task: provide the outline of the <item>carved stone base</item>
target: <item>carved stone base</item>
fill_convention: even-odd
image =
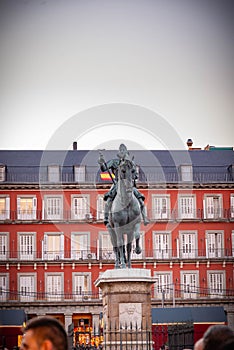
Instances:
[[[115,344],[116,348],[123,346],[123,344],[132,344],[131,350],[135,348],[146,349],[150,349],[152,324],[151,317],[151,286],[155,281],[155,279],[151,277],[151,271],[144,269],[120,269],[118,270],[107,270],[99,277],[95,283],[96,286],[102,288],[104,332],[105,345],[110,346],[107,344]],[[139,347],[141,341],[142,346]]]

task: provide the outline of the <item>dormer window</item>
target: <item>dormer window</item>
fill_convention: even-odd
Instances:
[[[60,178],[60,169],[58,165],[49,165],[48,168],[48,181],[51,182],[55,182],[55,183],[59,182]]]
[[[80,165],[78,166],[74,166],[74,174],[75,182],[85,182],[86,178],[86,169],[84,165]]]
[[[0,182],[4,182],[6,179],[6,169],[5,165],[0,165]]]
[[[188,182],[193,181],[193,170],[192,165],[181,165],[180,168],[181,177],[181,181]]]

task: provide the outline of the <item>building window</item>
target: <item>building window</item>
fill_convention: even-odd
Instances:
[[[10,197],[6,196],[7,197],[2,197],[1,195],[0,200],[0,220],[5,220],[10,218]]]
[[[49,165],[48,168],[48,180],[49,182],[53,182],[56,183],[60,181],[60,167],[57,165]]]
[[[192,219],[196,217],[196,211],[195,200],[195,196],[187,195],[180,195],[178,201],[178,206],[179,218],[182,219]]]
[[[91,273],[74,273],[72,274],[73,286],[73,291],[74,299],[77,300],[81,300],[86,299],[84,300],[90,299],[91,295]]]
[[[186,299],[192,299],[197,297],[197,293],[199,288],[198,282],[199,284],[198,277],[198,273],[191,272],[187,273],[182,272],[181,277],[183,294],[183,298]]]
[[[214,272],[210,271],[212,272],[208,272],[208,280],[209,296],[212,298],[214,298],[224,295],[224,289],[225,291],[224,284],[224,273],[222,272]]]
[[[97,200],[97,220],[103,220],[104,218],[104,212],[105,202],[103,196],[104,195],[98,195]]]
[[[166,299],[170,299],[172,296],[173,289],[172,286],[172,278],[171,273],[155,273],[156,283],[155,281],[154,288],[154,297],[163,301]]]
[[[234,194],[231,194],[230,201],[230,218],[233,219],[234,219]]]
[[[170,232],[153,232],[153,237],[154,253],[154,257],[157,259],[167,259],[171,257],[170,250]]]
[[[181,180],[185,182],[189,182],[193,181],[193,170],[192,165],[182,165],[180,166],[181,176]]]
[[[196,236],[195,232],[180,232],[179,235],[179,245],[180,257],[186,259],[188,259],[195,258],[196,254]]]
[[[4,182],[6,178],[6,167],[4,165],[0,165],[0,182]]]
[[[42,244],[43,258],[46,260],[59,260],[64,258],[64,234],[59,232],[48,232],[44,234],[43,246]]]
[[[218,258],[223,256],[223,248],[222,250],[223,244],[223,234],[222,232],[210,231],[211,232],[206,232],[206,252],[207,258]]]
[[[8,257],[8,234],[6,233],[1,232],[0,235],[0,260],[6,260]]]
[[[19,280],[18,281],[19,287],[20,301],[23,302],[30,302],[35,300],[35,288],[36,282],[35,284],[36,278],[36,274],[31,275],[27,274],[21,274],[18,276]]]
[[[153,195],[152,198],[152,218],[156,220],[158,220],[169,219],[170,215],[170,196],[159,196]]]
[[[100,242],[100,258],[104,260],[115,259],[115,255],[113,251],[113,246],[111,242],[110,236],[108,232],[102,232],[101,231],[99,240]]]
[[[91,218],[91,215],[89,207],[89,196],[83,196],[79,195],[81,196],[73,196],[72,199],[72,211],[71,216],[73,220],[86,220]]]
[[[9,285],[8,278],[9,278],[8,274],[0,274],[0,302],[8,301],[7,300],[9,289]]]
[[[34,220],[36,219],[37,203],[37,199],[36,197],[28,196],[18,196],[17,199],[17,219],[20,220]]]
[[[45,273],[46,283],[46,296],[48,301],[61,301],[63,298],[63,275],[62,273],[56,274]]]
[[[71,255],[72,259],[86,259],[90,257],[89,243],[90,239],[90,233],[88,232],[82,232],[76,233],[78,232],[73,232],[71,236]]]
[[[33,233],[19,233],[18,239],[19,253],[19,259],[22,260],[34,260],[35,258],[34,254],[36,250],[35,247],[35,234]]]
[[[75,166],[74,168],[75,182],[81,183],[79,182],[85,182],[86,180],[86,167],[82,165],[83,166],[79,165],[81,166]]]
[[[206,195],[204,199],[204,219],[220,219],[222,216],[222,199],[221,195]]]
[[[43,212],[42,219],[49,220],[59,220],[63,219],[63,203],[62,196],[45,196],[43,203]]]

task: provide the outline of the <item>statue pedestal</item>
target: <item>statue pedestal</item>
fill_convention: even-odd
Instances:
[[[147,350],[151,349],[151,333],[152,329],[151,314],[151,285],[156,281],[151,276],[151,271],[144,269],[115,269],[106,271],[95,281],[95,286],[102,288],[103,306],[104,335],[105,349],[136,349]]]

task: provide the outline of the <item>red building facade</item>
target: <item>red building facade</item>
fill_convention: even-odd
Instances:
[[[39,315],[49,314],[61,320],[67,328],[72,322],[75,326],[77,339],[81,322],[87,339],[95,335],[89,329],[99,322],[102,305],[101,292],[94,285],[95,280],[107,269],[114,269],[112,247],[107,230],[103,223],[104,207],[103,195],[111,187],[111,182],[102,179],[97,163],[98,152],[94,151],[89,152],[73,150],[68,152],[50,151],[0,151],[0,306],[5,309],[24,309],[29,318]],[[150,269],[157,281],[152,289],[152,307],[193,306],[223,306],[230,326],[234,327],[234,185],[233,175],[234,154],[232,150],[152,151],[149,156],[146,151],[130,151],[135,157],[139,172],[137,187],[145,196],[145,203],[150,224],[141,226],[141,238],[142,252],[139,256],[133,252],[133,267]],[[116,151],[106,151],[105,156],[110,159],[116,156]]]

